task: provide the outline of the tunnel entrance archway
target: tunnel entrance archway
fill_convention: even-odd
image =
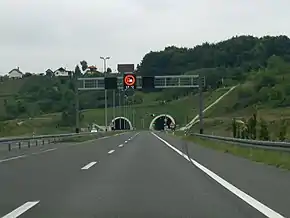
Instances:
[[[132,130],[133,128],[131,121],[125,117],[117,117],[112,120],[112,128],[113,126],[112,130]]]
[[[176,124],[175,120],[171,115],[167,114],[163,114],[156,116],[151,122],[149,128],[151,130],[164,130],[165,118],[167,118],[166,125],[169,129],[171,123]]]

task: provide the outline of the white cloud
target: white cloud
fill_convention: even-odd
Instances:
[[[108,0],[104,1],[86,0],[0,0],[0,25],[1,29],[0,42],[0,57],[1,61],[0,72],[5,73],[14,67],[18,66],[24,71],[41,72],[49,68],[57,68],[61,66],[66,66],[73,69],[79,60],[86,59],[90,64],[94,64],[101,68],[103,62],[98,58],[103,55],[112,57],[108,63],[115,70],[117,63],[139,63],[144,55],[151,50],[159,50],[168,45],[172,45],[192,47],[205,41],[213,42],[226,39],[234,35],[247,34],[261,36],[268,34],[273,35],[284,34],[289,35],[289,30],[286,26],[290,16],[287,10],[290,4],[288,0],[258,0],[254,1],[248,0],[201,0],[197,1],[191,0]]]

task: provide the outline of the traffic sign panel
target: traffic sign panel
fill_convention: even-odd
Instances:
[[[111,89],[113,90],[118,88],[117,83],[117,77],[106,77],[105,79],[104,77],[105,89]]]
[[[137,89],[136,88],[136,75],[134,74],[125,74],[123,78],[123,82],[124,88],[125,90],[129,88]]]
[[[117,68],[118,72],[122,73],[133,72],[134,70],[134,64],[118,64]]]
[[[154,76],[149,77],[147,76],[143,76],[142,79],[142,89],[153,89],[155,88],[154,79],[155,79]]]

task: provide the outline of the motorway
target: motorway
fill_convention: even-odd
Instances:
[[[192,217],[205,218],[212,217],[231,218],[290,217],[290,172],[256,163],[224,153],[213,151],[162,133],[154,133],[145,131],[126,133],[80,143],[71,143],[53,144],[8,152],[0,151],[0,217],[7,218],[17,217],[26,218],[133,218],[142,217],[175,218],[187,218]]]

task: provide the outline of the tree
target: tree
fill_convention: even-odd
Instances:
[[[62,113],[60,125],[63,126],[74,126],[76,123],[76,112],[75,107],[71,106],[65,111],[63,112]],[[81,122],[83,120],[84,116],[80,111],[79,113],[79,121]]]
[[[236,118],[233,118],[232,123],[232,129],[233,137],[236,138],[237,136],[237,127]]]
[[[237,125],[237,138],[241,138],[241,129],[240,125]]]
[[[269,36],[259,38],[251,36],[238,36],[224,41],[213,44],[206,43],[192,48],[180,48],[172,46],[167,47],[162,51],[154,52],[152,51],[145,55],[140,65],[137,69],[138,74],[151,76],[171,74],[174,75],[183,74],[186,72],[201,69],[217,68],[221,66],[230,70],[229,75],[223,76],[225,79],[229,76],[236,80],[245,80],[247,77],[247,72],[267,67],[267,60],[274,55],[279,56],[284,59],[290,59],[290,39],[286,36],[269,37]],[[281,61],[276,58],[269,61],[269,67],[280,65],[281,67]]]
[[[16,101],[13,99],[10,100],[6,103],[5,108],[6,114],[7,114],[9,119],[13,119],[17,117],[18,115],[19,117],[19,113],[18,108],[19,108]]]
[[[82,76],[81,70],[80,69],[78,65],[75,67],[74,77],[77,78]]]
[[[84,60],[80,62],[83,73],[88,67],[88,65],[86,61]]]
[[[261,118],[260,123],[260,139],[263,140],[268,141],[270,140],[268,126],[266,122],[266,121]]]
[[[254,140],[256,139],[257,128],[256,130],[257,122],[257,114],[256,112],[248,119],[247,123],[249,135],[249,137]]]
[[[28,72],[24,74],[23,77],[28,77],[32,76],[32,74]]]
[[[256,112],[254,113],[252,119],[253,117],[252,130],[251,135],[252,133],[252,139],[254,139],[255,140],[257,136],[257,113]]]
[[[53,77],[54,75],[53,71],[51,69],[47,69],[49,70],[46,70],[46,76],[49,77]]]
[[[112,69],[108,67],[106,72],[109,74],[110,73],[112,73]]]
[[[279,133],[278,137],[280,141],[285,141],[287,132],[288,123],[285,119],[281,119],[279,125]]]

